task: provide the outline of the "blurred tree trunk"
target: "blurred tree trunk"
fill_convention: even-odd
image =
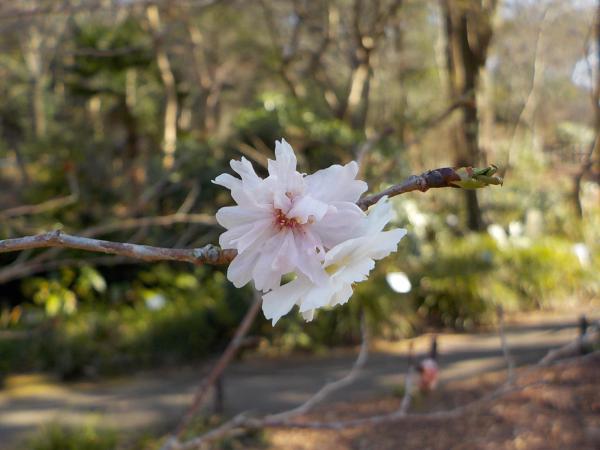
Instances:
[[[176,82],[167,53],[164,46],[159,10],[156,5],[151,5],[146,8],[146,13],[152,34],[153,38],[156,59],[160,74],[165,90],[166,103],[164,116],[163,151],[163,167],[166,169],[172,169],[174,162],[174,154],[176,149],[177,133],[177,115],[178,111],[177,90]]]
[[[580,169],[575,175],[574,179],[573,202],[577,216],[583,218],[583,208],[581,202],[581,185],[584,178],[593,169],[597,177],[600,177],[600,1],[598,1],[593,29],[594,44],[592,47],[596,53],[596,58],[591,60],[597,65],[591,71],[594,77],[592,81],[591,103],[592,103],[594,137],[587,154],[582,162]],[[597,178],[597,182],[600,183],[600,178]],[[588,58],[587,53],[584,57]]]
[[[368,7],[375,8],[375,18],[365,25],[361,25],[366,14],[365,7],[362,0],[355,0],[353,4],[352,28],[355,45],[353,57],[353,66],[346,97],[340,103],[337,116],[347,119],[354,129],[364,130],[366,126],[369,104],[371,81],[373,73],[372,56],[380,40],[384,35],[386,27],[394,20],[402,4],[402,0],[395,0],[384,6],[379,1],[374,4],[367,3]]]
[[[497,4],[497,0],[439,0],[443,18],[445,37],[446,66],[448,73],[448,92],[450,103],[461,101],[459,121],[456,126],[454,139],[455,155],[455,165],[460,166],[475,166],[484,162],[479,147],[479,128],[476,95],[480,73],[484,69],[487,56],[487,51],[492,35],[492,18]],[[477,231],[484,227],[476,191],[465,191],[467,211],[467,222],[469,229]]]
[[[47,126],[45,104],[45,94],[47,82],[47,77],[45,73],[41,46],[42,38],[37,26],[33,25],[28,29],[28,37],[23,46],[23,53],[25,62],[28,70],[31,89],[31,100],[33,132],[36,138],[43,138],[46,134]]]

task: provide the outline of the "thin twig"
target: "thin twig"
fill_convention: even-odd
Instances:
[[[272,422],[277,423],[289,420],[300,415],[307,413],[319,403],[334,392],[350,384],[355,380],[366,363],[368,358],[369,344],[369,335],[368,326],[364,312],[361,310],[361,346],[357,357],[351,369],[346,375],[339,379],[326,384],[312,396],[302,404],[294,409],[266,416],[262,420],[266,423]],[[236,429],[243,425],[249,420],[247,412],[237,415],[217,428],[184,443],[180,444],[175,436],[171,437],[167,440],[163,450],[173,449],[184,450],[197,448],[212,440],[216,439],[225,435],[230,435]]]
[[[576,340],[569,343],[556,349],[551,350],[539,361],[538,366],[547,366],[554,363],[559,360],[576,356],[581,354],[581,348],[592,347],[596,344],[600,343],[600,324],[596,324],[594,327],[590,327],[583,336],[579,336]]]
[[[367,362],[369,349],[369,336],[368,327],[364,313],[365,312],[361,312],[361,345],[359,353],[350,371],[343,377],[326,384],[318,391],[301,405],[291,410],[267,416],[265,422],[286,420],[308,412],[332,393],[354,382],[360,372]]]
[[[53,198],[37,204],[29,205],[23,205],[0,211],[0,220],[5,220],[14,217],[39,214],[65,207],[74,203],[78,200],[80,192],[76,176],[70,171],[67,176],[71,192],[69,195]]]
[[[415,368],[412,362],[409,367],[405,376],[404,391],[403,397],[399,408],[398,409],[397,413],[401,415],[405,415],[407,414],[413,399]]]
[[[357,202],[358,206],[364,210],[376,203],[380,199],[385,196],[392,197],[414,191],[418,191],[425,192],[432,188],[443,188],[447,187],[457,188],[459,187],[451,183],[462,180],[454,168],[447,167],[427,171],[420,175],[414,175],[410,177],[402,183],[394,185],[387,189],[379,193],[364,197]]]
[[[473,401],[450,409],[423,413],[407,413],[401,406],[396,410],[388,413],[352,419],[327,422],[317,421],[291,421],[287,420],[275,421],[267,421],[263,418],[245,418],[243,413],[216,429],[199,437],[190,440],[175,448],[183,450],[188,450],[205,445],[212,441],[238,432],[243,429],[247,430],[269,428],[328,430],[338,430],[403,422],[434,422],[442,420],[455,419],[462,417],[465,413],[483,407],[494,401],[514,393],[521,392],[527,389],[551,384],[552,380],[542,380],[519,385],[504,383],[491,392]],[[552,366],[567,366],[600,360],[600,350],[584,356],[561,361],[553,361]]]
[[[262,301],[262,296],[256,291],[254,291],[254,300],[240,324],[228,346],[210,372],[202,381],[198,387],[191,405],[186,412],[178,425],[174,434],[167,439],[164,449],[177,448],[178,440],[185,431],[187,427],[202,405],[207,393],[215,382],[221,375],[237,352],[259,311]]]
[[[514,382],[514,369],[515,363],[510,351],[505,332],[504,311],[501,305],[498,305],[497,309],[498,323],[498,331],[501,343],[503,354],[507,367],[507,382],[511,384]]]

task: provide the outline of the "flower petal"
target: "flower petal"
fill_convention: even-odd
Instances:
[[[315,311],[313,308],[312,310],[306,311],[301,313],[301,314],[305,321],[309,322],[313,320],[315,315]]]
[[[247,252],[246,253],[238,254],[228,266],[227,274],[227,278],[233,283],[235,287],[240,288],[249,282],[252,278],[252,273],[258,253]]]
[[[297,160],[292,148],[283,138],[280,142],[276,140],[276,147],[275,151],[276,159],[268,161],[268,168],[269,176],[266,180],[272,190],[278,190],[284,193],[298,194],[304,191],[304,184],[303,175],[296,171]]]
[[[265,219],[268,213],[264,210],[259,208],[249,208],[237,206],[230,206],[226,207],[223,207],[218,210],[216,214],[216,219],[218,223],[226,229],[230,229],[234,227],[258,220]]]
[[[267,319],[271,319],[274,326],[278,320],[292,309],[294,305],[305,293],[310,287],[310,282],[300,277],[299,278],[272,290],[263,296],[262,310]]]
[[[372,208],[369,209],[368,215],[367,228],[365,231],[366,234],[372,234],[381,231],[389,221],[393,220],[394,214],[392,208],[387,196],[383,196]]]
[[[358,172],[358,164],[353,161],[343,166],[334,165],[314,173],[305,177],[306,191],[314,197],[325,202],[340,201],[345,201],[355,203],[359,198],[367,189],[368,185],[363,181],[354,179]]]
[[[314,309],[320,308],[328,305],[335,293],[335,288],[330,282],[323,286],[312,285],[311,287],[300,300],[299,309],[300,307],[300,312],[305,312]]]
[[[241,187],[241,180],[232,176],[231,174],[221,174],[215,178],[212,182],[215,184],[223,186],[231,190]]]
[[[340,305],[345,304],[349,300],[353,293],[352,284],[344,284],[334,295],[330,302],[330,306]]]
[[[318,236],[325,247],[331,248],[340,243],[349,239],[363,235],[367,216],[356,204],[348,202],[332,202],[328,211],[322,219],[314,223],[311,227],[311,231]]]
[[[328,205],[307,195],[305,195],[300,197],[297,201],[294,201],[290,210],[286,214],[288,218],[295,218],[299,223],[304,224],[308,222],[310,217],[312,216],[312,220],[319,221],[323,218],[329,209]]]
[[[245,187],[250,188],[254,187],[259,184],[264,180],[262,178],[258,177],[251,163],[243,156],[240,161],[235,160],[231,160],[230,163],[231,168],[240,175],[242,181],[245,185]]]

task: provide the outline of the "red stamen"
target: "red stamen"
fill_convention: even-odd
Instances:
[[[280,229],[285,228],[289,228],[294,229],[300,225],[295,218],[288,218],[281,210],[277,209],[275,211],[275,223]]]

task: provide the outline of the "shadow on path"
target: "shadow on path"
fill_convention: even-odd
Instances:
[[[147,429],[162,430],[177,420],[188,405],[198,382],[206,368],[183,368],[138,375],[124,379],[81,384],[51,384],[34,389],[0,391],[0,442],[4,450],[44,423],[51,421],[72,424],[84,424],[93,423],[127,431],[139,431]],[[225,394],[225,414],[231,414],[248,410],[265,413],[292,408],[305,400],[326,382],[345,375],[356,357],[352,351],[343,354],[317,358],[299,357],[272,360],[254,359],[234,363],[227,371],[224,378]],[[505,364],[497,335],[492,333],[465,335],[442,335],[439,339],[442,382],[504,368]],[[372,352],[366,366],[354,384],[335,393],[330,400],[359,400],[391,392],[394,387],[401,384],[408,365],[406,346],[400,345],[390,350]],[[577,336],[577,319],[570,318],[561,323],[542,323],[527,325],[514,325],[507,327],[506,334],[513,356],[519,365],[537,361],[550,349],[569,342]],[[423,338],[416,348],[425,348],[427,340]]]

